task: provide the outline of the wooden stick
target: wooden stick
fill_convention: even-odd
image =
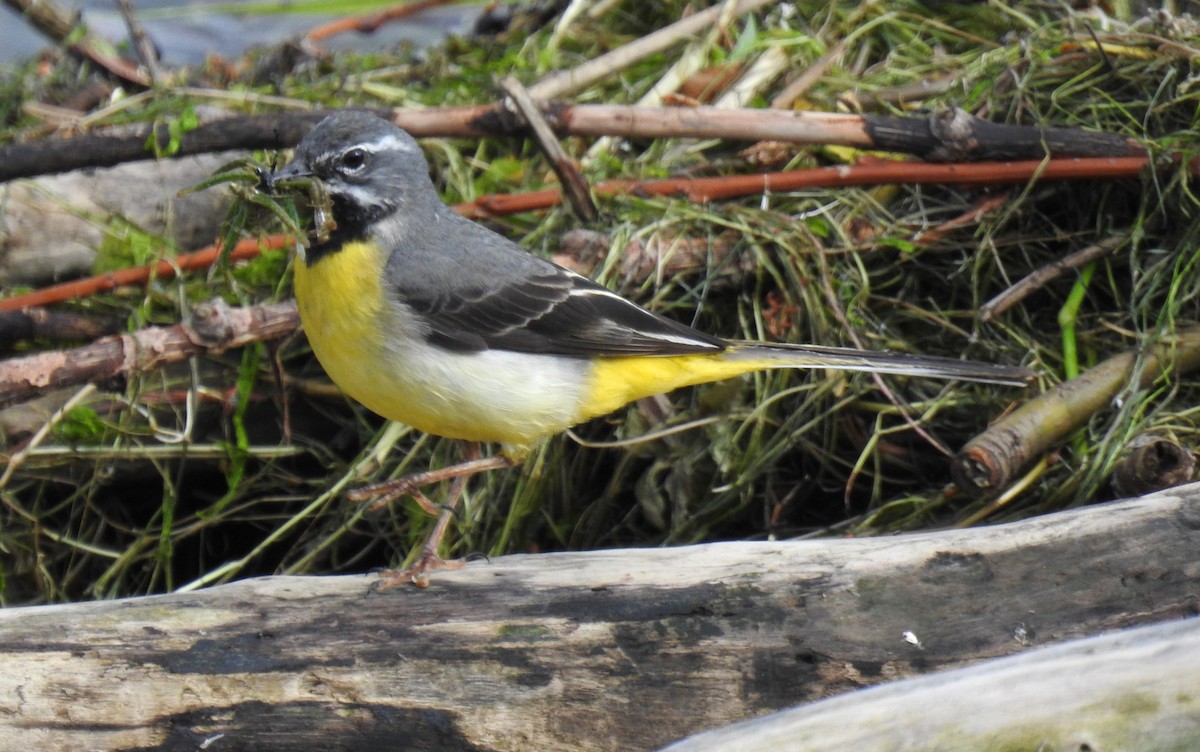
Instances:
[[[663,51],[680,42],[685,41],[713,25],[726,9],[726,3],[719,3],[589,61],[573,69],[555,74],[529,88],[530,96],[536,99],[555,99],[575,93],[648,57]],[[731,12],[736,16],[751,13],[777,0],[740,0]]]
[[[74,384],[104,380],[118,375],[147,371],[204,352],[219,352],[253,342],[280,338],[293,332],[300,321],[294,301],[232,309],[219,298],[196,306],[189,321],[175,326],[146,328],[134,333],[110,336],[71,350],[48,351],[0,362],[0,407],[25,399],[49,386],[62,387]]]
[[[1099,179],[1138,176],[1150,162],[1145,156],[1119,158],[1075,158],[997,163],[941,164],[879,160],[864,164],[711,178],[680,178],[649,181],[611,180],[598,182],[592,189],[596,195],[677,195],[698,202],[720,200],[766,192],[783,192],[815,187],[859,186],[893,183],[921,185],[934,184],[977,186],[1045,180]],[[554,206],[562,199],[557,188],[519,194],[482,197],[456,208],[466,216],[476,219]]]
[[[152,41],[143,26],[137,18],[130,0],[117,0],[117,5],[127,28],[135,50],[145,69],[151,86],[156,86],[164,82],[164,77],[159,64],[158,54]]]
[[[311,44],[345,32],[351,31],[367,34],[373,33],[387,23],[392,21],[410,17],[424,10],[449,4],[456,0],[413,0],[407,3],[376,13],[342,18],[309,30],[304,36],[304,40]]]
[[[512,104],[524,119],[532,132],[536,142],[547,158],[560,183],[565,189],[568,200],[577,215],[585,221],[593,222],[600,214],[591,196],[588,185],[578,168],[566,153],[527,90],[516,78],[510,76],[500,81],[500,86],[508,95]]]
[[[179,272],[208,268],[220,257],[220,245],[214,245],[193,253],[160,261],[155,264],[129,268],[51,286],[22,295],[0,300],[0,313],[24,310],[97,294],[124,286],[145,284],[153,279],[171,279]],[[282,249],[290,246],[293,241],[289,236],[279,235],[260,239],[241,240],[229,253],[230,262],[258,257],[262,249]]]
[[[138,70],[136,66],[122,59],[111,56],[101,51],[102,47],[85,28],[77,36],[76,29],[83,27],[78,12],[69,12],[49,0],[4,0],[5,4],[21,15],[40,32],[55,42],[63,45],[72,53],[89,60],[118,78],[140,87],[149,87],[152,83],[147,75]]]
[[[14,311],[0,311],[0,343],[7,344],[26,339],[67,340],[86,340],[118,332],[117,319],[101,320],[90,316],[64,311],[51,311],[40,307]]]
[[[1088,421],[1097,412],[1110,406],[1114,397],[1123,389],[1132,386],[1143,388],[1150,385],[1169,369],[1174,376],[1200,368],[1200,327],[1190,327],[1146,350],[1140,348],[1115,355],[1071,380],[1060,384],[1030,400],[966,444],[955,457],[951,469],[955,484],[966,493],[976,496],[999,491],[1012,482],[1026,465]]]
[[[1052,262],[1036,270],[980,306],[977,316],[981,322],[987,322],[1006,311],[1054,279],[1097,259],[1113,253],[1128,241],[1128,234],[1112,236]]]

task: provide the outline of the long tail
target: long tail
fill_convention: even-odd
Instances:
[[[731,342],[726,350],[716,352],[655,356],[635,355],[597,358],[592,361],[584,398],[574,423],[608,413],[634,400],[688,386],[739,376],[753,371],[782,368],[826,368],[887,373],[947,379],[958,379],[1023,387],[1035,375],[1023,368],[945,358],[820,346]]]
[[[1036,375],[1027,369],[997,364],[896,352],[870,351],[813,345],[769,344],[750,342],[733,342],[724,355],[730,360],[756,364],[762,368],[828,368],[973,381],[1024,387]]]

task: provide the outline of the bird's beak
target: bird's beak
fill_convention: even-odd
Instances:
[[[313,173],[306,163],[300,160],[294,160],[282,168],[266,176],[265,183],[268,191],[274,193],[277,186],[289,180],[311,177]]]

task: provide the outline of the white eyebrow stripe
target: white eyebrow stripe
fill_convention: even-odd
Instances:
[[[413,144],[405,139],[392,134],[387,134],[373,141],[359,144],[358,147],[372,153],[384,150],[392,150],[402,152],[410,153],[414,151]]]

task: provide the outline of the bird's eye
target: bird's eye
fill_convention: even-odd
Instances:
[[[344,168],[350,171],[356,171],[361,169],[365,165],[367,154],[362,148],[352,148],[344,153],[341,158],[341,163]]]

